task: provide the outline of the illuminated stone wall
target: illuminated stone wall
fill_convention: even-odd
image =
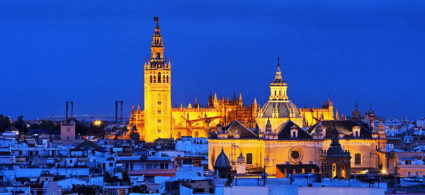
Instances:
[[[217,157],[223,147],[225,153],[231,162],[236,162],[236,158],[242,153],[247,162],[247,153],[252,154],[252,164],[247,164],[247,170],[256,168],[259,169],[264,168],[264,163],[266,158],[266,172],[270,175],[276,175],[276,165],[289,163],[294,165],[299,163],[306,164],[312,163],[320,166],[321,162],[319,157],[322,150],[326,150],[330,147],[331,139],[303,140],[276,140],[254,139],[208,139],[209,147],[209,153],[208,157],[209,161],[208,169],[213,170],[214,161]],[[383,173],[388,174],[386,163],[386,156],[381,153],[386,151],[379,152],[375,149],[386,144],[386,140],[382,139],[340,139],[343,150],[349,150],[351,154],[351,167],[353,173],[363,173],[370,168],[379,170]],[[361,164],[355,164],[355,154],[361,154]],[[292,151],[297,151],[299,156],[291,156]]]

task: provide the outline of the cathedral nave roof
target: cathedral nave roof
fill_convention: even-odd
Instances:
[[[310,134],[306,132],[293,122],[290,120],[287,121],[287,122],[279,126],[276,130],[277,133],[278,131],[278,139],[281,140],[301,139],[313,139],[313,138]],[[297,138],[292,138],[291,135],[291,129],[294,125],[297,128],[298,134]]]
[[[228,138],[233,138],[234,134],[239,134],[241,139],[248,138],[258,138],[258,135],[240,123],[240,122],[236,120],[227,126],[222,128],[222,130],[230,137]]]
[[[325,121],[321,121],[322,125],[322,126],[326,127],[326,134],[325,138],[330,139],[333,137],[332,132],[335,128],[339,133],[344,133],[344,138],[354,138],[353,133],[353,127],[358,126],[360,127],[360,138],[372,138],[371,134],[372,130],[368,128],[366,124],[362,122],[351,120],[323,120]],[[320,123],[317,123],[311,127],[306,131],[311,134],[315,132],[317,132],[318,124]]]

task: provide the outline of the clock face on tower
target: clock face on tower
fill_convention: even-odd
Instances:
[[[297,147],[292,147],[289,151],[289,157],[291,162],[299,162],[301,161],[303,156],[303,152],[301,148]]]

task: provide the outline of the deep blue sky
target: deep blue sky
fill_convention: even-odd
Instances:
[[[159,16],[161,29],[166,47],[166,56],[170,56],[172,61],[172,95],[173,105],[192,102],[196,96],[201,103],[206,103],[210,92],[217,92],[219,96],[233,96],[233,92],[242,92],[245,103],[252,103],[255,96],[262,106],[270,96],[268,86],[275,74],[277,56],[280,56],[283,75],[289,85],[288,96],[298,107],[320,105],[329,94],[340,113],[351,113],[357,99],[363,111],[372,104],[377,115],[416,118],[425,115],[425,0],[413,0],[361,1],[356,0],[268,1],[160,1],[133,0],[129,1],[89,0],[32,0],[1,0],[0,5],[0,51],[1,77],[0,113],[14,117],[23,114],[27,119],[55,115],[63,115],[65,100],[74,100],[76,114],[114,114],[114,100],[120,99],[124,101],[126,115],[133,104],[143,104],[143,59],[150,54],[149,48],[154,26],[153,16]]]

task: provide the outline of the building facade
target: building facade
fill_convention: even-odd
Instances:
[[[393,173],[396,162],[392,157],[390,153],[386,152],[386,141],[385,137],[379,137],[378,133],[368,128],[365,123],[349,120],[334,120],[322,121],[306,130],[303,129],[290,120],[279,126],[275,132],[267,131],[263,134],[256,128],[248,128],[236,121],[225,127],[218,127],[216,134],[212,134],[208,139],[209,147],[209,169],[213,171],[214,160],[222,149],[228,157],[233,169],[236,169],[236,163],[237,157],[241,154],[246,158],[246,173],[266,170],[269,175],[276,175],[276,169],[277,165],[289,165],[312,164],[321,167],[322,164],[320,156],[324,150],[328,150],[331,145],[332,131],[337,130],[342,149],[350,151],[350,162],[351,172],[359,174],[369,171],[377,171],[383,173]]]

